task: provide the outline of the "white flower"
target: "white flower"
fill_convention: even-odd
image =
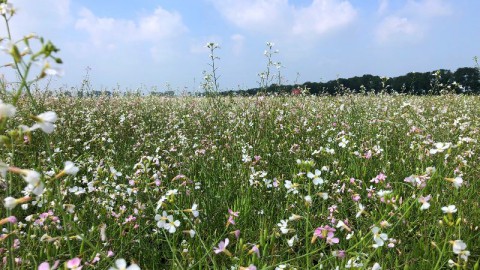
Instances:
[[[57,114],[52,111],[48,111],[33,117],[34,119],[37,123],[32,126],[32,127],[28,129],[32,131],[39,128],[43,131],[48,134],[52,133],[55,127],[54,123],[57,119]]]
[[[462,240],[455,240],[449,242],[452,243],[453,247],[452,246],[453,250],[454,253],[459,255],[461,259],[465,260],[463,261],[468,261],[468,257],[470,256],[470,251],[466,250],[467,246]]]
[[[450,242],[453,244],[453,251],[455,254],[459,254],[466,249],[467,245],[461,240],[455,240]]]
[[[316,194],[319,195],[323,200],[327,200],[328,198],[328,193],[324,192],[320,192]]]
[[[463,179],[460,177],[455,177],[452,183],[453,183],[454,187],[458,189],[463,183]]]
[[[297,235],[296,235],[291,238],[292,239],[287,240],[287,244],[291,247],[292,247],[295,241],[296,240],[298,239]]]
[[[388,235],[384,233],[380,233],[380,228],[379,228],[375,226],[375,227],[372,228],[373,238],[373,239],[375,242],[375,244],[373,244],[373,247],[376,248],[380,247],[384,245],[384,241],[388,240]]]
[[[344,230],[344,229],[348,231],[349,232],[351,232],[350,226],[349,228],[342,220],[339,220],[336,226],[336,228],[340,228],[340,230]]]
[[[85,194],[86,192],[86,190],[82,187],[74,186],[70,188],[69,187],[69,192],[72,193],[73,193],[78,196],[78,195]]]
[[[288,227],[287,229],[288,224],[287,222],[289,221],[285,220],[280,220],[280,224],[279,222],[277,225],[282,233],[283,234],[287,234],[289,231]]]
[[[339,144],[340,147],[345,148],[346,146],[349,142],[346,138],[345,140],[345,137],[342,137],[342,139],[340,143]]]
[[[140,270],[140,267],[136,264],[131,264],[131,265],[127,267],[127,263],[126,263],[125,259],[121,258],[123,259],[118,259],[115,261],[115,265],[114,267],[110,267],[109,270]]]
[[[436,168],[434,167],[427,167],[425,171],[427,173],[425,174],[431,175],[435,173],[436,172]]]
[[[197,209],[198,206],[195,202],[192,206],[191,210],[192,214],[194,217],[198,217],[199,213],[199,211]]]
[[[64,174],[72,175],[76,175],[76,174],[79,170],[79,168],[75,166],[75,164],[74,163],[70,161],[66,161],[65,164],[63,171],[66,173]]]
[[[167,199],[165,196],[162,196],[157,203],[156,211],[157,211],[162,207],[164,203]]]
[[[6,15],[8,13],[12,13],[12,12],[14,9],[12,4],[10,3],[3,3],[1,4],[0,5],[0,14],[2,15]]]
[[[0,99],[0,120],[4,118],[10,118],[14,116],[16,112],[16,108],[11,104],[3,103],[2,99],[1,101]],[[5,4],[0,4],[3,5]]]
[[[302,216],[296,214],[292,214],[289,218],[289,219],[287,220],[292,221],[298,220],[302,218]]]
[[[463,183],[463,181],[462,177],[458,176],[454,178],[446,178],[444,179],[452,183],[455,188],[457,189],[461,187]]]
[[[377,192],[377,196],[381,198],[382,198],[391,193],[393,192],[390,190],[381,190]]]
[[[377,263],[375,263],[371,269],[372,270],[380,270],[383,268]]]
[[[44,193],[45,186],[43,182],[39,182],[34,185],[30,184],[29,184],[25,187],[23,193],[28,196],[29,195],[32,193],[38,196]]]
[[[63,70],[58,68],[52,67],[49,61],[44,61],[43,66],[43,74],[41,75],[58,76],[63,76],[64,72]]]
[[[441,210],[446,214],[451,214],[457,212],[456,206],[454,205],[448,205],[450,206],[442,207]]]
[[[321,173],[321,171],[317,169],[316,169],[314,174],[310,172],[307,173],[307,177],[313,180],[313,184],[316,185],[322,185],[324,182],[324,180],[320,177]]]
[[[173,216],[172,215],[168,215],[167,217],[167,221],[163,227],[171,233],[175,233],[176,232],[176,228],[180,226],[180,224],[181,224],[179,220],[174,220]]]
[[[300,185],[296,183],[292,183],[290,180],[286,180],[284,186],[285,184],[285,188],[287,188],[287,193],[293,192],[291,193],[295,194],[298,194],[298,189],[296,188]]]
[[[41,175],[37,172],[32,170],[28,170],[24,169],[26,170],[21,170],[21,172],[25,181],[29,184],[36,186],[40,181],[40,177]]]
[[[10,210],[14,208],[15,208],[18,203],[18,202],[15,198],[11,197],[8,197],[4,199],[4,204],[5,208],[10,209]]]
[[[166,193],[166,195],[167,197],[176,195],[178,194],[178,190],[176,189],[172,189],[174,190],[168,190]]]
[[[357,212],[355,217],[358,218],[364,213],[366,213],[365,208],[360,202],[358,205],[359,211]]]
[[[167,225],[168,216],[166,211],[163,211],[162,215],[158,215],[158,213],[155,217],[156,222],[157,220],[157,227],[163,229],[161,228],[165,228],[166,223]]]
[[[112,176],[116,181],[117,179],[117,177],[122,176],[122,173],[117,171],[114,167],[110,167],[110,172]]]
[[[191,229],[187,231],[183,231],[188,234],[189,234],[192,239],[194,237],[196,233],[195,230]]]
[[[456,265],[458,264],[456,262],[451,259],[448,260],[448,265],[451,269],[452,268]]]
[[[99,228],[100,234],[100,238],[102,242],[105,242],[107,240],[106,229],[107,227],[105,223],[104,223],[102,224],[101,224]]]
[[[352,258],[348,260],[345,266],[345,268],[359,268],[363,267],[363,263],[358,261],[360,261],[360,258],[358,257],[355,258]]]
[[[451,147],[451,143],[445,143],[439,142],[434,144],[435,148],[430,150],[430,154],[434,154],[442,152]]]
[[[312,203],[312,197],[309,195],[308,195],[304,197],[305,202],[307,205],[311,205]]]

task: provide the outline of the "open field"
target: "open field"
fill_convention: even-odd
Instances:
[[[381,269],[442,269],[451,266],[463,269],[478,269],[480,249],[480,161],[479,157],[480,97],[450,95],[421,97],[386,95],[348,95],[336,97],[301,97],[200,98],[124,97],[74,98],[66,97],[38,99],[37,112],[54,111],[59,116],[54,131],[49,135],[38,129],[24,134],[15,144],[3,143],[0,160],[9,165],[40,172],[45,188],[41,195],[23,194],[25,174],[10,168],[1,182],[0,198],[31,196],[32,200],[14,207],[0,209],[0,218],[15,216],[4,222],[0,245],[0,268],[34,269],[42,263],[68,262],[68,266],[83,265],[83,269],[108,269],[120,257],[144,269],[257,269]],[[19,123],[30,123],[31,108],[27,99],[20,99],[14,118],[3,121],[5,129],[15,129]],[[75,169],[63,167],[66,161],[73,161]]]

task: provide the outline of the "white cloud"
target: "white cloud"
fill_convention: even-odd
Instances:
[[[376,36],[377,34],[377,41],[384,43],[388,42],[393,40],[398,41],[399,38],[406,36],[410,37],[410,41],[414,41],[422,36],[423,29],[421,29],[421,26],[412,22],[407,18],[403,17],[391,16],[384,19],[377,29]]]
[[[236,55],[240,55],[244,48],[245,38],[243,35],[239,34],[233,34],[230,39],[233,43],[233,45],[232,49],[234,54]]]
[[[181,16],[176,12],[170,12],[159,7],[151,14],[142,17],[135,21],[131,20],[111,18],[106,18],[98,17],[89,10],[85,8],[81,9],[79,13],[79,18],[74,25],[77,30],[82,30],[88,33],[92,43],[99,47],[114,48],[120,43],[126,43],[140,41],[149,41],[154,42],[162,40],[167,40],[178,36],[187,31],[187,27],[183,24]]]
[[[377,12],[377,13],[381,15],[385,13],[387,10],[389,6],[389,0],[379,0],[379,6]]]
[[[14,37],[18,38],[33,32],[45,37],[45,38],[50,39],[54,38],[59,29],[63,29],[68,27],[73,18],[71,15],[70,4],[70,0],[45,0],[39,1],[20,0],[12,2],[18,13],[11,19],[11,27]]]
[[[302,7],[298,7],[286,0],[248,0],[244,1],[228,0],[211,0],[214,6],[222,15],[225,18],[233,24],[242,29],[259,33],[273,33],[282,34],[288,37],[308,36],[309,37],[322,35],[330,31],[347,25],[355,19],[356,15],[356,11],[349,1],[331,0],[313,0],[309,6]]]
[[[427,18],[431,17],[444,16],[452,14],[453,10],[451,6],[447,2],[443,0],[420,0],[422,1],[409,0],[405,7],[405,12],[408,12],[414,14],[419,17]]]
[[[415,42],[420,40],[428,34],[428,30],[433,27],[434,19],[452,14],[454,9],[444,0],[408,0],[403,7],[384,17],[377,26],[375,33],[377,42],[383,44],[393,41]],[[379,9],[379,14],[381,9],[385,12],[382,6],[386,1],[382,0]]]
[[[310,35],[314,34],[321,35],[331,30],[345,26],[352,22],[356,16],[356,12],[352,5],[347,1],[342,1],[342,2],[331,0],[314,0],[310,6],[294,10],[295,19],[292,29],[293,34],[306,35]]]
[[[288,0],[246,0],[242,1],[232,0],[211,0],[214,6],[224,17],[235,25],[243,29],[265,32],[266,31],[270,31],[281,26],[282,21],[288,18],[289,10]]]

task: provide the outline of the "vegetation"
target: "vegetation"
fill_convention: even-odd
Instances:
[[[278,83],[272,84],[268,87],[253,88],[248,90],[228,91],[221,92],[225,95],[255,95],[262,92],[273,93],[292,93],[292,90],[307,88],[311,94],[320,95],[341,95],[347,93],[397,93],[415,95],[436,95],[448,93],[465,94],[480,94],[480,70],[476,67],[462,67],[453,72],[449,70],[442,69],[430,72],[412,72],[402,76],[387,78],[370,75],[366,75],[346,79],[342,78],[325,82],[306,82],[302,84],[284,85]]]
[[[479,131],[480,97],[473,95],[456,95],[440,90],[439,96],[422,96],[377,94],[355,95],[348,91],[336,97],[309,95],[303,90],[297,96],[285,95],[245,97],[170,97],[133,95],[127,96],[71,97],[66,95],[50,96],[32,90],[32,84],[49,74],[59,73],[50,63],[61,63],[55,46],[39,37],[28,36],[15,43],[9,35],[5,40],[21,83],[16,84],[1,83],[0,90],[0,198],[4,205],[0,207],[0,269],[7,269],[263,269],[443,269],[449,267],[460,269],[479,269],[480,204],[478,199],[480,186]],[[16,9],[3,0],[0,10],[7,26]],[[42,63],[38,77],[30,79],[30,67],[37,62]],[[214,87],[217,76],[213,55],[211,68]],[[438,79],[432,85],[432,91],[445,88]],[[40,50],[32,53],[30,45],[38,41]],[[88,78],[83,85],[88,88]]]

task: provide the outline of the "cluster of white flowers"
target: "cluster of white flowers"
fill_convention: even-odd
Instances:
[[[163,211],[162,215],[158,215],[158,213],[155,217],[156,222],[157,220],[157,226],[158,228],[167,230],[170,233],[175,233],[177,228],[181,224],[179,220],[174,220],[173,215],[168,215],[166,211]]]
[[[14,209],[18,204],[25,203],[31,200],[31,195],[39,196],[43,194],[46,185],[41,180],[41,174],[36,171],[28,169],[23,169],[8,165],[0,160],[0,175],[5,179],[7,172],[15,173],[21,176],[27,184],[23,191],[24,197],[19,199],[9,196],[4,199],[4,206],[8,209]],[[35,120],[35,124],[30,127],[23,125],[20,126],[24,132],[30,132],[39,129],[48,134],[52,133],[55,128],[55,123],[57,119],[57,114],[52,111],[47,111],[31,118]],[[0,99],[0,120],[8,118],[14,117],[17,109],[11,104],[5,103]],[[65,168],[55,177],[58,178],[66,174],[75,175],[79,169],[70,161],[65,162]],[[5,4],[2,4],[2,9],[6,8]]]

